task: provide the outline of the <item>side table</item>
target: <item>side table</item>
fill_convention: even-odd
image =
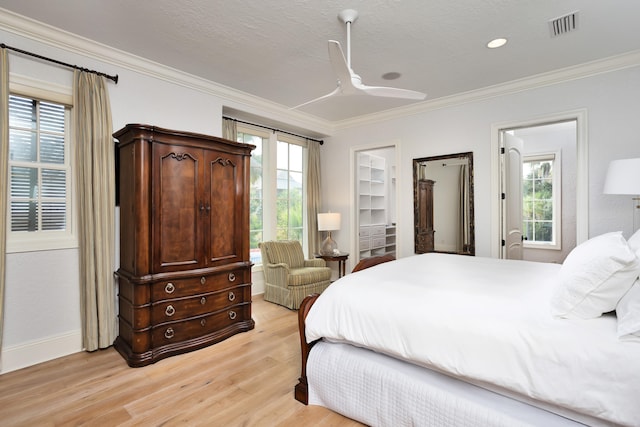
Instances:
[[[339,279],[345,275],[345,265],[347,258],[348,260],[349,253],[339,252],[341,253],[328,255],[318,254],[319,253],[314,254],[316,258],[320,258],[326,261],[334,261],[338,262],[338,267]]]

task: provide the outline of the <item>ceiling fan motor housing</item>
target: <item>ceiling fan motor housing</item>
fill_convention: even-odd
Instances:
[[[358,13],[356,10],[352,9],[345,9],[338,14],[339,19],[345,24],[349,23],[353,23],[358,17]]]

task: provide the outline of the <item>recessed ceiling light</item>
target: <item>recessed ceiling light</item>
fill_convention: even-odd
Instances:
[[[503,46],[507,43],[507,39],[503,38],[497,38],[487,43],[487,47],[491,49],[498,48]]]
[[[402,75],[398,72],[388,72],[382,75],[382,77],[383,79],[388,80],[393,80],[397,79]]]

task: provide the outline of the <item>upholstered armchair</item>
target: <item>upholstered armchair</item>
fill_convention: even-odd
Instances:
[[[267,241],[259,244],[262,257],[265,285],[264,299],[292,309],[298,309],[303,299],[307,296],[314,293],[321,293],[330,285],[331,271],[323,259],[313,259],[305,260],[301,244],[297,241]]]

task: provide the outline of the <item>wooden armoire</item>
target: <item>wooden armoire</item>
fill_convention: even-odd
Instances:
[[[166,357],[207,346],[254,327],[251,315],[251,262],[249,256],[249,183],[251,150],[254,146],[194,133],[164,129],[148,125],[130,124],[113,134],[117,138],[120,218],[120,266],[117,272],[119,291],[119,334],[114,345],[130,366],[144,366]]]

